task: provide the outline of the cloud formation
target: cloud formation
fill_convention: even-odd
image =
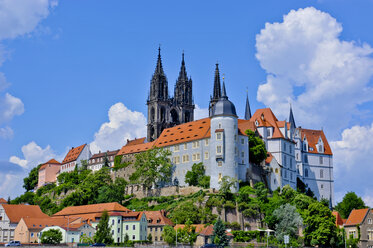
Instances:
[[[135,111],[132,111],[125,106],[124,104],[119,102],[110,107],[108,113],[109,121],[102,124],[99,130],[95,133],[94,137],[94,141],[90,145],[91,151],[95,153],[100,150],[102,151],[119,149],[125,144],[127,139],[131,139],[145,137],[147,132],[146,125],[147,121],[143,113]]]
[[[33,141],[26,145],[22,146],[23,159],[16,156],[11,156],[9,160],[9,162],[16,164],[20,166],[25,169],[30,169],[38,165],[39,164],[44,163],[53,158],[56,158],[56,155],[49,145],[45,148],[44,149],[42,148]]]
[[[209,116],[208,109],[209,108],[200,108],[200,106],[196,104],[195,106],[194,115],[194,120],[197,120],[205,118]]]
[[[22,187],[23,183],[23,179],[26,175],[26,170],[25,170],[21,167],[18,165],[11,163],[7,161],[0,161],[0,196],[6,199],[9,195],[13,198],[23,193],[23,191],[24,191]]]
[[[287,118],[289,113],[289,103],[292,103],[296,119],[303,126],[320,128],[324,126],[331,135],[336,136],[342,129],[347,127],[354,113],[358,113],[358,105],[373,100],[373,90],[369,83],[373,73],[372,47],[367,44],[359,44],[353,41],[344,41],[339,38],[343,26],[327,13],[318,10],[312,7],[303,9],[293,10],[283,17],[283,21],[279,23],[266,23],[264,28],[256,37],[256,56],[261,66],[267,73],[267,79],[265,83],[260,85],[257,92],[257,99],[273,109],[276,114],[283,119]]]

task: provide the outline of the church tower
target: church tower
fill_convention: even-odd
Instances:
[[[184,56],[183,52],[181,66],[178,78],[175,85],[173,103],[171,107],[171,123],[176,126],[177,124],[189,122],[194,120],[194,111],[195,105],[193,104],[192,87],[192,79],[187,77],[186,69],[185,65]]]
[[[159,47],[158,52],[158,56],[156,68],[151,80],[149,97],[147,101],[148,109],[147,139],[148,141],[152,141],[158,137],[162,133],[163,129],[167,127],[169,122],[170,108],[170,102],[168,94],[168,82],[165,74],[163,70],[161,56]]]
[[[213,106],[218,102],[221,97],[221,90],[220,75],[219,71],[218,62],[216,65],[214,81],[213,96],[211,97],[210,95],[209,113],[210,118],[212,115]]]

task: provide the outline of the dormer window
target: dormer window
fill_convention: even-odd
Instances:
[[[324,152],[323,147],[323,145],[319,144],[318,147],[318,151],[319,153],[323,153]]]
[[[271,136],[271,132],[270,128],[267,128],[267,136],[270,137]]]
[[[259,126],[259,123],[256,119],[255,124],[257,126]]]
[[[261,114],[261,118],[264,122],[264,114]]]

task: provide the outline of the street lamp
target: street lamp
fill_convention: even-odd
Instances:
[[[261,232],[262,232],[262,231],[267,233],[267,248],[268,248],[269,244],[268,243],[268,238],[270,234],[270,232],[274,232],[275,231],[268,228],[266,230],[258,229],[256,230]]]

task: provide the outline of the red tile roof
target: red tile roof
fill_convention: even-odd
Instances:
[[[91,161],[91,159],[104,157],[107,152],[107,156],[114,156],[118,154],[119,150],[118,148],[118,150],[103,152],[98,153],[93,155],[92,156],[90,159]]]
[[[145,142],[146,138],[144,137],[142,138],[136,139],[136,138],[133,140],[131,140],[127,139],[126,147],[127,146],[142,144]]]
[[[253,115],[250,120],[250,121],[254,122],[252,123],[258,122],[258,127],[273,127],[273,135],[269,138],[284,138],[283,134],[281,133],[279,125],[283,127],[284,127],[285,123],[285,121],[278,121],[278,120],[270,108],[265,108],[263,109],[258,109]]]
[[[47,218],[34,218],[24,217],[23,219],[25,223],[29,230],[40,230],[46,227],[51,226],[61,226],[66,224],[66,226],[69,222],[71,223],[77,219],[75,219],[69,218],[71,219],[65,218],[60,218],[62,217],[56,218],[49,217]]]
[[[269,152],[267,154],[267,158],[265,160],[266,165],[267,164],[271,163],[272,159],[273,159],[273,155]]]
[[[61,163],[54,159],[52,159],[42,165],[39,169],[39,171],[43,169],[48,165],[50,164],[57,165],[61,165]]]
[[[61,216],[76,215],[80,215],[97,213],[101,213],[106,210],[106,211],[111,212],[130,212],[130,210],[116,202],[112,202],[114,203],[105,203],[88,205],[67,207],[53,215],[56,216]]]
[[[7,202],[4,198],[0,198],[0,204],[7,204]]]
[[[4,209],[6,214],[10,220],[11,223],[17,223],[19,222],[21,218],[25,217],[36,218],[48,218],[49,216],[45,214],[41,211],[40,207],[36,205],[21,205],[23,204],[18,205],[4,204],[2,206]]]
[[[238,119],[238,126],[239,134],[243,135],[247,135],[245,133],[245,131],[249,129],[250,130],[254,131],[254,133],[256,129],[255,124],[253,121],[249,120]]]
[[[66,156],[62,162],[62,164],[68,163],[76,160],[79,156],[82,151],[86,145],[86,144],[79,146],[75,148],[70,149]]]
[[[143,212],[126,212],[128,213],[123,213],[122,215],[123,219],[122,219],[124,222],[129,221],[135,221],[133,220],[139,221],[143,215],[145,213]]]
[[[299,128],[301,132],[302,141],[303,140],[305,136],[306,137],[309,147],[313,147],[313,151],[310,150],[307,152],[312,153],[316,153],[317,155],[318,151],[316,145],[317,144],[320,137],[321,137],[322,140],[324,145],[324,154],[331,155],[332,155],[332,152],[323,130],[315,130]]]
[[[174,224],[171,220],[164,215],[164,211],[144,211],[148,221],[148,226],[155,225],[168,225],[173,226]]]
[[[362,223],[369,210],[369,208],[365,208],[367,209],[356,209],[352,210],[345,224],[345,226],[348,226],[360,224]]]
[[[337,227],[342,226],[344,224],[343,220],[340,215],[339,212],[335,211],[333,211],[332,214],[336,217],[336,221],[335,223]]]
[[[129,154],[142,152],[150,149],[154,147],[155,142],[153,141],[154,142],[149,142],[147,143],[134,145],[128,146],[123,146],[120,150],[117,155],[120,155]]]

